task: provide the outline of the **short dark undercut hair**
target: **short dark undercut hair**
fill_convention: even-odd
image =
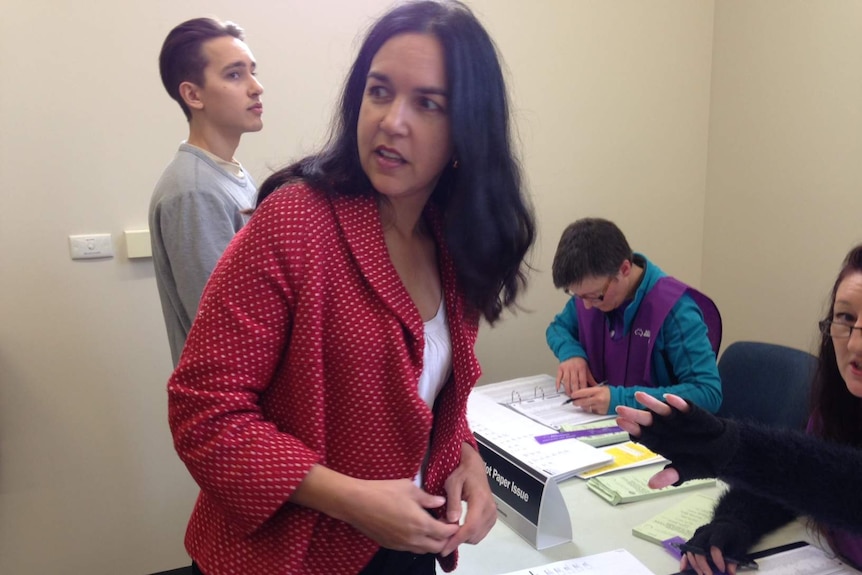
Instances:
[[[229,36],[244,41],[244,30],[232,22],[223,22],[210,18],[195,18],[182,23],[172,29],[164,41],[159,57],[159,65],[162,82],[170,97],[178,102],[187,120],[191,120],[191,113],[180,95],[179,88],[180,84],[187,81],[200,86],[204,85],[204,71],[208,63],[201,46],[208,40]]]
[[[633,258],[633,253],[622,231],[611,221],[599,218],[585,218],[576,221],[568,226],[564,231],[559,242],[552,265],[553,282],[556,288],[565,288],[573,284],[578,284],[590,277],[613,276],[624,262]]]

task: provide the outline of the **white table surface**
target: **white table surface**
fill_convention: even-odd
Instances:
[[[678,572],[678,561],[660,546],[632,535],[632,527],[641,524],[669,507],[696,493],[707,493],[718,496],[723,489],[722,485],[660,496],[653,499],[613,506],[587,489],[585,480],[574,478],[559,484],[572,521],[572,541],[539,552],[499,519],[487,537],[477,545],[462,545],[459,549],[460,557],[456,575],[497,575],[567,559],[599,553],[624,547],[657,575],[665,575]],[[804,525],[797,521],[767,536],[755,549],[763,549],[798,540],[811,540]],[[658,472],[663,466],[659,464],[653,466]]]

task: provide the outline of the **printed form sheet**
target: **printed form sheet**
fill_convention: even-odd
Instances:
[[[858,571],[844,564],[839,560],[826,554],[817,547],[810,545],[756,559],[759,566],[757,574],[759,575],[859,575]]]
[[[504,575],[624,575],[656,575],[625,549],[617,549],[612,551],[584,557],[566,560],[528,569],[512,572]]]

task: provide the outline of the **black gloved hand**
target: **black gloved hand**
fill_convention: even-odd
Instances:
[[[641,427],[641,436],[633,439],[672,461],[667,467],[674,467],[679,472],[679,480],[673,485],[678,485],[687,480],[699,478],[717,477],[734,456],[738,445],[739,433],[737,426],[734,422],[717,417],[688,401],[690,410],[684,413],[671,406],[672,412],[669,416],[661,416],[653,412],[653,425]]]
[[[730,518],[717,518],[711,522],[698,528],[687,544],[703,550],[707,558],[711,559],[710,549],[713,545],[721,551],[726,563],[728,556],[737,560],[742,559],[755,541],[751,531],[744,522]]]

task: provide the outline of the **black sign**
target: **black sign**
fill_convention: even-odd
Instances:
[[[526,472],[497,452],[491,444],[476,433],[476,438],[483,458],[485,462],[486,471],[493,494],[510,506],[534,525],[538,524],[540,507],[544,485],[543,481]]]

